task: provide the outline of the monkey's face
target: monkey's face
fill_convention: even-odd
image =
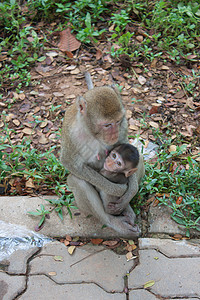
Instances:
[[[107,157],[104,164],[104,169],[110,172],[123,172],[125,168],[125,164],[121,156],[117,151],[114,150],[113,149]]]
[[[116,121],[111,120],[104,120],[97,123],[96,128],[97,128],[96,133],[96,137],[101,140],[104,144],[109,145],[113,145],[117,143],[119,138],[119,135],[121,124],[123,117],[121,116],[119,116]]]

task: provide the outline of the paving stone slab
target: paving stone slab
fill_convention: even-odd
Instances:
[[[91,250],[86,247],[77,248],[72,256],[69,254],[64,244],[55,241],[54,243],[48,244],[43,247],[40,255],[35,257],[30,263],[30,274],[33,275],[44,274],[51,277],[55,282],[60,284],[69,283],[80,283],[84,282],[89,283],[94,282],[108,292],[123,292],[124,286],[124,280],[123,278],[136,262],[132,261],[127,262],[125,255],[118,255],[112,251],[107,249],[103,250],[97,246],[92,248],[96,250],[91,253]],[[53,256],[61,256],[64,261],[56,261]],[[50,272],[56,272],[53,276],[49,275]]]
[[[54,210],[50,215],[50,219],[46,219],[44,227],[40,231],[41,234],[51,237],[62,237],[67,234],[71,236],[92,237],[99,237],[106,238],[119,237],[119,234],[110,228],[106,227],[102,228],[103,224],[99,223],[97,219],[93,217],[89,218],[81,212],[79,216],[75,216],[71,219],[68,213],[66,208],[63,209],[64,220],[62,222]],[[27,229],[34,230],[35,226],[38,224],[40,219],[38,217],[34,217],[28,214],[28,211],[36,211],[36,209],[40,209],[40,204],[44,204],[47,210],[52,207],[45,199],[56,199],[56,196],[35,197],[19,196],[15,196],[11,197],[0,197],[0,220],[14,224],[25,226]],[[80,212],[77,210],[73,210],[73,212]]]
[[[170,215],[172,214],[172,210],[168,207],[163,205],[159,205],[155,207],[151,204],[150,209],[148,215],[149,228],[148,231],[150,233],[154,233],[175,234],[180,234],[185,235],[187,230],[183,228],[173,220],[171,219]],[[196,237],[200,237],[200,232],[196,230],[191,230],[192,235]]]
[[[139,241],[139,248],[142,249],[153,249],[158,250],[164,254],[169,257],[183,257],[187,256],[200,257],[200,240],[193,241],[187,240],[183,240],[177,241],[169,239],[165,239],[145,238],[140,238]]]
[[[36,247],[25,250],[18,250],[13,252],[6,260],[0,261],[0,262],[3,266],[4,264],[7,265],[6,270],[7,273],[12,274],[24,274],[26,273],[27,265],[27,261],[33,254],[37,252],[39,248]]]
[[[129,293],[129,300],[157,300],[161,299],[160,297],[153,294],[149,291],[144,289],[139,289],[135,290],[130,290]],[[199,298],[168,298],[167,299],[165,298],[167,300],[199,300]]]
[[[25,289],[26,285],[26,280],[25,276],[10,276],[3,272],[0,272],[0,299],[3,300],[9,300],[13,299],[20,293]]]
[[[157,300],[159,299],[148,291],[143,289],[139,289],[137,290],[130,290],[129,293],[129,300]]]
[[[30,276],[29,278],[26,292],[18,299],[23,300],[36,300],[34,299],[41,300],[47,299],[54,300],[76,300],[74,299],[83,300],[92,300],[96,299],[101,300],[126,300],[126,295],[117,293],[112,294],[106,292],[98,286],[92,283],[86,284],[63,284],[61,285],[57,284],[50,279],[43,275],[39,276]]]
[[[186,258],[168,258],[155,250],[139,250],[139,264],[131,273],[129,277],[129,288],[131,289],[142,288],[146,282],[154,279],[155,283],[150,289],[153,293],[162,297],[200,297],[200,257]]]

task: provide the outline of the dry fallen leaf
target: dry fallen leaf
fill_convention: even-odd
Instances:
[[[170,145],[169,149],[167,150],[170,152],[175,152],[177,148],[176,145]]]
[[[118,243],[118,241],[115,241],[111,240],[109,241],[104,241],[102,244],[107,246],[110,247],[116,246]]]
[[[139,130],[139,127],[138,127],[134,125],[130,125],[129,128],[130,129],[135,131]]]
[[[64,240],[64,245],[67,246],[71,243],[67,240]]]
[[[35,186],[33,182],[33,179],[31,178],[29,178],[26,182],[25,184],[26,188],[35,188]]]
[[[175,234],[172,238],[171,236],[172,239],[177,240],[181,240],[182,239],[182,235],[180,234]]]
[[[72,241],[72,237],[68,235],[66,235],[65,239],[68,241]]]
[[[152,107],[149,111],[149,113],[150,115],[158,113],[158,106],[152,106]]]
[[[130,260],[133,259],[133,255],[132,252],[128,252],[126,255],[127,262],[128,261]]]
[[[20,121],[16,119],[12,120],[12,122],[17,126],[21,125],[20,124]]]
[[[159,124],[153,121],[150,121],[149,124],[150,126],[155,128],[158,129],[159,128]]]
[[[188,107],[194,110],[195,110],[195,107],[193,101],[193,97],[189,97],[186,101],[185,107]]]
[[[60,37],[60,41],[58,45],[61,51],[65,52],[66,51],[71,52],[76,50],[80,47],[81,43],[77,40],[73,34],[71,34],[71,30],[72,29],[68,28],[64,30],[60,32],[59,31]]]
[[[65,259],[61,256],[55,256],[53,257],[55,261],[59,261],[63,262],[64,260]]]
[[[33,133],[33,130],[30,128],[25,128],[21,131],[24,133],[29,135]]]
[[[132,111],[131,110],[127,110],[126,113],[126,117],[127,119],[131,118],[132,114]]]
[[[179,205],[182,203],[183,199],[183,197],[181,196],[179,196],[176,201],[176,204]]]
[[[76,248],[76,246],[69,246],[68,248],[68,252],[71,256],[72,255]]]
[[[48,122],[46,119],[45,121],[44,121],[40,124],[40,128],[43,128],[47,126]]]
[[[138,80],[141,85],[144,85],[146,82],[146,78],[140,75],[139,77],[138,75]]]
[[[48,275],[51,276],[56,276],[58,274],[56,272],[52,271],[53,272],[49,272]]]
[[[96,60],[98,60],[102,58],[103,54],[101,50],[99,49],[97,49],[96,56]]]
[[[103,241],[104,240],[99,238],[97,239],[91,239],[92,244],[97,245],[101,244]]]
[[[73,75],[76,75],[80,73],[80,72],[79,68],[77,68],[69,72]]]
[[[157,207],[160,202],[157,198],[153,201],[153,202],[152,206],[155,207]]]
[[[43,135],[39,138],[38,142],[41,144],[47,144],[48,143],[48,139]]]

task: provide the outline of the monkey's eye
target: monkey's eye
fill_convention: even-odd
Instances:
[[[112,125],[110,124],[109,124],[102,125],[106,128],[108,128]]]
[[[115,160],[116,157],[116,154],[114,153],[113,152],[112,156]]]
[[[117,161],[119,162],[117,162],[118,166],[121,166],[121,162]]]

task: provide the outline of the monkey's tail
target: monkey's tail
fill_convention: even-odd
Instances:
[[[90,90],[94,88],[91,77],[90,73],[86,71],[84,74],[85,75],[85,79],[87,84],[88,90]]]

